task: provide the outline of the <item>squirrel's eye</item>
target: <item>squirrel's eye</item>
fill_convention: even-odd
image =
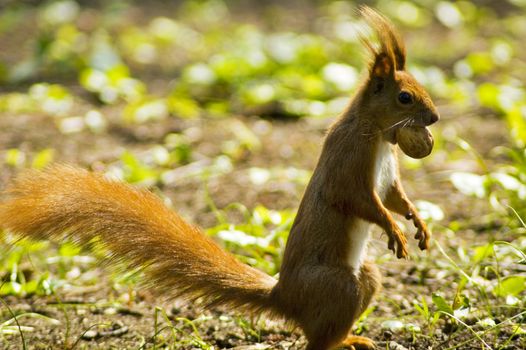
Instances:
[[[402,91],[398,96],[398,98],[399,102],[403,104],[407,104],[412,103],[412,95],[409,93],[405,91]]]

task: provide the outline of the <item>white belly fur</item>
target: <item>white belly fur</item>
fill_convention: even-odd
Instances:
[[[384,200],[390,185],[396,180],[396,163],[395,156],[392,150],[392,146],[387,142],[382,141],[379,146],[376,156],[374,173],[375,185],[375,190],[382,200]],[[350,236],[352,243],[349,249],[347,260],[348,264],[357,276],[363,263],[367,252],[367,246],[369,239],[370,223],[360,219],[353,219],[347,228],[347,231]]]

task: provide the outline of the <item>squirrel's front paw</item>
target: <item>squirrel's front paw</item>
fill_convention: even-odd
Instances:
[[[408,254],[407,245],[407,241],[405,236],[398,228],[394,228],[391,232],[388,232],[388,248],[396,254],[397,258],[407,258]],[[395,243],[396,245],[396,251],[395,248]]]
[[[419,216],[415,209],[413,209],[405,216],[407,220],[413,220],[414,225],[417,229],[417,232],[414,237],[416,239],[419,241],[418,245],[421,250],[429,250],[429,243],[431,234],[427,227],[425,223]]]
[[[419,241],[418,245],[421,250],[428,250],[429,248],[429,243],[431,235],[431,234],[423,220],[421,220],[418,216],[414,215],[413,220],[414,224],[417,229],[417,232],[414,237],[416,239]]]

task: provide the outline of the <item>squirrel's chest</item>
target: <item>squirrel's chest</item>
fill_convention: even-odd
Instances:
[[[396,181],[397,173],[397,167],[395,155],[390,144],[382,141],[378,148],[376,155],[374,167],[374,186],[376,191],[382,200],[384,200],[391,185]]]

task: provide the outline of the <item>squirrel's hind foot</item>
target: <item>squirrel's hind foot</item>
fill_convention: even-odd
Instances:
[[[375,350],[376,348],[374,341],[369,338],[360,336],[350,335],[345,339],[339,347],[339,349],[356,350]]]

